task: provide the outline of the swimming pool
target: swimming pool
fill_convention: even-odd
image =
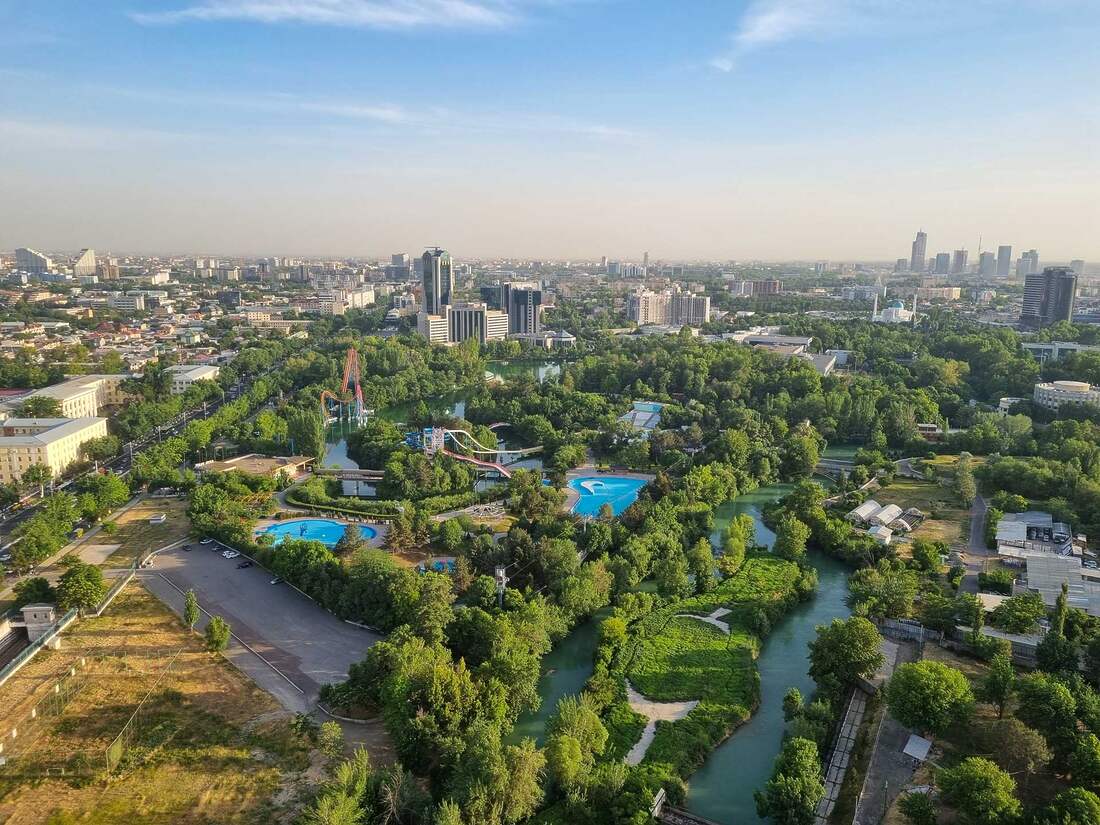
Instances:
[[[619,515],[637,499],[639,491],[647,482],[643,479],[609,475],[607,476],[589,476],[572,479],[568,482],[568,486],[579,494],[579,498],[572,508],[573,513],[586,516],[598,516],[601,508],[605,503],[610,505],[615,516]]]
[[[311,519],[297,519],[279,522],[259,532],[273,537],[276,545],[288,538],[318,541],[330,547],[334,546],[342,536],[347,525],[343,522],[334,520],[309,518]],[[364,540],[368,540],[377,536],[377,531],[366,525],[357,525]]]

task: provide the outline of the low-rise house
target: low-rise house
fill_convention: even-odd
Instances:
[[[1059,522],[1054,522],[1051,514],[1038,511],[1028,511],[1021,513],[1008,513],[1001,517],[996,527],[996,542],[999,555],[1018,558],[1025,558],[1036,555],[1070,555],[1072,551],[1072,532],[1069,525]]]

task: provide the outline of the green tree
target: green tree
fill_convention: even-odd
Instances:
[[[817,626],[817,637],[810,644],[810,674],[821,690],[834,699],[841,696],[845,688],[857,679],[871,676],[883,665],[884,658],[880,648],[881,638],[875,626],[868,619],[853,616],[846,620],[836,619],[829,625]]]
[[[231,630],[230,625],[221,617],[216,615],[211,617],[207,625],[204,633],[206,649],[211,652],[219,652],[227,649],[231,636]]]
[[[961,453],[957,461],[954,474],[954,489],[960,500],[968,507],[973,503],[977,495],[977,487],[973,471],[971,456],[967,453]]]
[[[44,495],[45,485],[50,483],[54,477],[52,469],[44,464],[38,463],[29,466],[21,475],[19,481],[21,486],[27,489],[36,487],[39,488],[39,496]]]
[[[430,825],[464,825],[460,807],[456,803],[449,799],[440,803],[437,809]]]
[[[14,585],[15,607],[18,608],[29,604],[46,603],[55,603],[57,596],[53,587],[47,579],[39,576],[23,579]]]
[[[999,604],[991,613],[990,621],[992,625],[1007,632],[1016,634],[1027,633],[1034,629],[1040,619],[1046,616],[1046,609],[1041,597],[1033,592],[1009,597]]]
[[[1015,688],[1016,678],[1010,655],[999,653],[992,658],[987,672],[979,684],[979,695],[981,700],[996,707],[998,712],[998,719],[1003,718],[1005,707]]]
[[[64,572],[59,579],[57,589],[58,606],[64,610],[75,608],[86,610],[94,609],[104,598],[108,589],[101,570],[97,566],[81,562]]]
[[[439,532],[439,537],[444,549],[450,554],[456,554],[460,548],[465,535],[465,531],[459,518],[451,518],[446,520],[440,525]]]
[[[334,553],[339,556],[348,556],[362,549],[365,545],[360,529],[357,524],[349,523],[345,527],[340,539],[337,542],[333,549]]]
[[[18,407],[18,413],[20,417],[29,418],[41,418],[46,419],[63,417],[61,404],[59,400],[50,396],[38,395],[32,395],[24,400]]]
[[[768,817],[777,825],[810,825],[814,822],[816,808],[826,790],[821,778],[821,766],[816,743],[805,739],[793,737],[786,740],[776,761],[771,777],[763,789],[755,792],[756,811],[760,817]]]
[[[420,578],[412,625],[417,633],[433,644],[443,643],[445,629],[454,616],[452,605],[455,600],[455,596],[451,579],[447,576],[439,573],[427,572]]]
[[[911,825],[937,825],[937,813],[936,806],[928,793],[911,792],[904,795],[898,802],[899,809]]]
[[[677,600],[686,597],[691,591],[691,585],[687,573],[687,562],[683,552],[677,548],[654,563],[653,576],[660,594],[669,600]]]
[[[969,757],[953,768],[939,771],[938,782],[945,801],[957,810],[965,822],[974,825],[1005,825],[1020,814],[1020,803],[1015,797],[1016,783],[1008,774],[991,761],[980,757]]]
[[[183,617],[184,622],[188,627],[192,633],[194,628],[200,617],[200,610],[196,595],[193,589],[186,591],[184,604]]]
[[[1065,759],[1076,745],[1077,720],[1076,713],[1076,701],[1068,687],[1046,673],[1031,673],[1017,680],[1018,707],[1015,712],[1018,718],[1028,725],[1040,731],[1058,758]]]
[[[782,558],[797,562],[801,562],[805,558],[807,543],[811,534],[810,528],[793,515],[787,514],[781,518],[777,527],[775,540],[773,546],[773,552]]]
[[[940,735],[953,725],[965,722],[969,717],[973,707],[973,696],[968,680],[960,671],[935,661],[923,661],[915,663],[906,663],[897,667],[887,686],[886,697],[890,711],[903,725]]]
[[[688,565],[694,579],[696,595],[712,591],[716,584],[714,574],[714,555],[709,539],[704,537],[699,539],[687,554]]]
[[[1075,784],[1089,787],[1095,789],[1100,785],[1100,740],[1092,732],[1085,732],[1078,735],[1076,745],[1070,757],[1070,769]]]
[[[336,720],[327,720],[320,725],[317,744],[319,750],[328,757],[334,759],[339,757],[343,754],[345,745],[343,730]]]
[[[915,539],[911,546],[912,561],[918,570],[931,573],[939,573],[943,566],[942,555],[946,555],[943,543],[930,541],[923,539]]]
[[[1045,808],[1034,816],[1034,825],[1094,825],[1100,821],[1100,798],[1094,793],[1083,788],[1074,787],[1062,792]]]
[[[874,567],[861,568],[851,575],[849,581],[850,596],[849,601],[858,615],[880,618],[901,618],[912,614],[913,604],[919,588],[919,576],[901,563],[882,558]]]
[[[742,566],[748,549],[755,541],[755,525],[751,516],[744,514],[739,514],[731,519],[723,537],[722,554],[718,560],[718,567],[723,576],[728,578],[734,575]]]
[[[296,454],[310,456],[320,460],[324,454],[324,425],[320,413],[311,408],[290,407],[286,413],[288,438],[292,441]]]
[[[803,696],[799,690],[795,687],[791,687],[785,692],[783,700],[783,713],[785,721],[790,722],[802,713],[804,704]]]

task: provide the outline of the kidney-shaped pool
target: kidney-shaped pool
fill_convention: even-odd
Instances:
[[[311,518],[307,519],[297,519],[279,522],[259,531],[259,535],[271,535],[276,545],[288,538],[294,539],[318,541],[330,547],[334,546],[341,538],[347,526],[345,522],[330,519]],[[368,540],[377,537],[377,531],[367,525],[357,525],[363,538]]]
[[[610,475],[576,477],[568,482],[568,486],[579,494],[579,498],[571,510],[579,515],[588,516],[598,516],[603,504],[610,504],[614,515],[618,516],[637,499],[640,490],[648,482],[644,479]]]

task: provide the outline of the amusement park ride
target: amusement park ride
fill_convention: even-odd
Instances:
[[[466,430],[437,427],[427,427],[422,430],[406,434],[405,443],[415,448],[423,450],[429,457],[439,454],[472,464],[480,469],[495,471],[506,478],[511,478],[511,473],[502,461],[506,455],[522,456],[541,451],[541,446],[518,449],[485,446]],[[349,347],[345,359],[341,392],[341,397],[324,389],[320,397],[322,418],[327,424],[345,420],[362,426],[373,411],[365,407],[360,381],[360,367],[357,349]],[[507,425],[501,422],[490,426],[494,429]],[[458,452],[447,447],[448,438]]]
[[[345,420],[361,425],[365,422],[371,411],[365,408],[360,381],[360,368],[357,349],[350,346],[346,353],[341,390],[342,398],[327,390],[321,391],[320,400],[322,418],[327,423]],[[353,393],[348,392],[353,385]]]

